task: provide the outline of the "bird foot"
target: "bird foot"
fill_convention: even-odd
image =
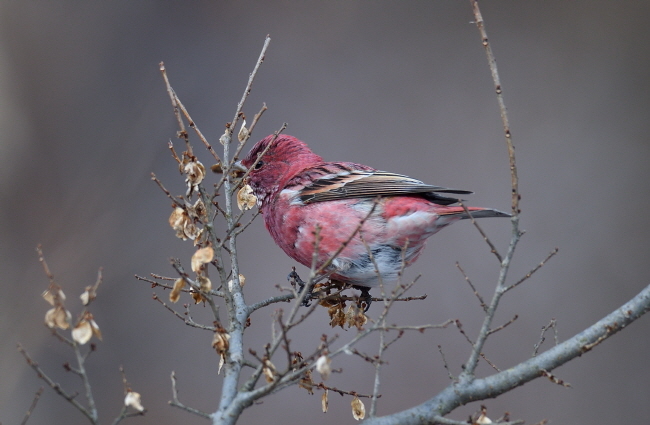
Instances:
[[[369,292],[370,288],[361,286],[353,286],[353,288],[361,291],[357,303],[358,308],[363,309],[364,313],[368,311],[372,302],[372,298]],[[365,303],[365,308],[363,307],[363,303]]]
[[[297,273],[294,266],[291,273],[290,273],[287,278],[290,283],[294,289],[298,286],[298,290],[297,291],[300,295],[305,288],[306,284],[300,277]],[[311,290],[305,295],[301,304],[302,306],[309,307],[311,304],[312,293]]]

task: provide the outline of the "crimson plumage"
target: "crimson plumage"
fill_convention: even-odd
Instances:
[[[308,267],[312,264],[316,228],[320,227],[317,267],[327,261],[355,231],[363,219],[367,219],[360,230],[332,263],[331,278],[365,288],[377,285],[378,278],[370,252],[384,281],[395,281],[404,261],[408,266],[418,258],[428,238],[449,224],[469,217],[462,206],[453,205],[460,200],[448,194],[468,194],[472,192],[429,185],[406,176],[377,170],[368,166],[349,162],[327,162],[311,151],[305,143],[292,136],[281,135],[273,142],[274,135],[270,135],[258,142],[240,163],[247,168],[253,167],[247,180],[256,196],[267,229],[278,246],[293,259]],[[508,216],[508,214],[492,209],[471,207],[467,208],[475,218]],[[272,145],[258,161],[258,157],[273,141]],[[368,216],[376,202],[375,210]]]

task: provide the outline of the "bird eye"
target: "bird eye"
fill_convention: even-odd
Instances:
[[[259,170],[264,164],[264,162],[262,161],[258,161],[254,167],[255,170]]]

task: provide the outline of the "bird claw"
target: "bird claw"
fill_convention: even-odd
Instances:
[[[369,293],[370,288],[366,287],[358,286],[352,286],[356,289],[361,291],[361,295],[360,293],[357,303],[358,308],[362,308],[363,306],[364,301],[365,303],[365,308],[363,308],[364,313],[368,311],[372,302],[372,298],[370,294]]]
[[[364,313],[368,311],[372,302],[372,298],[369,292],[370,288],[362,286],[353,286],[354,289],[361,291],[361,293],[358,298],[357,304],[358,308],[362,309]],[[287,277],[287,279],[295,290],[297,285],[297,293],[300,295],[306,286],[306,282],[303,281],[297,273],[294,267]],[[313,294],[311,290],[305,296],[300,306],[311,307],[311,299],[313,298]],[[362,306],[365,302],[365,307]]]
[[[304,289],[306,284],[300,277],[297,273],[294,266],[292,271],[287,278],[290,283],[295,290],[297,284],[299,286],[297,291],[300,295]],[[311,306],[310,299],[311,301],[312,294],[310,291],[304,298],[301,305],[307,307]]]

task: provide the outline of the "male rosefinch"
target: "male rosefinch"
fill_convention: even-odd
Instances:
[[[403,263],[410,265],[418,258],[428,238],[450,223],[470,217],[462,206],[450,206],[460,200],[443,194],[468,194],[472,192],[429,185],[406,176],[377,170],[364,165],[347,162],[327,162],[311,151],[305,143],[291,136],[281,135],[273,142],[274,135],[270,135],[257,143],[240,163],[248,169],[252,167],[248,179],[264,219],[265,224],[275,242],[292,258],[307,267],[311,267],[314,250],[318,249],[316,267],[322,266],[349,239],[347,244],[332,262],[328,271],[332,279],[350,284],[362,290],[362,296],[369,302],[368,289],[378,283],[377,267],[383,281],[395,281]],[[492,209],[469,207],[473,218],[510,216],[505,213]],[[270,143],[274,143],[262,157],[258,158]],[[354,234],[363,219],[364,225]],[[316,244],[317,227],[320,240]]]

